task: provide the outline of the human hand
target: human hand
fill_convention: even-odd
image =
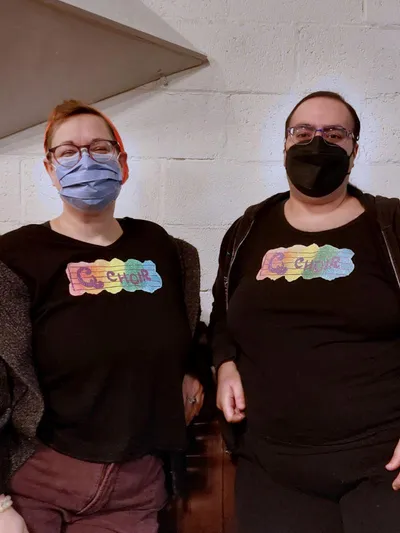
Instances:
[[[26,525],[21,515],[17,513],[15,509],[11,507],[5,511],[0,514],[0,533],[29,533]]]
[[[246,405],[243,387],[240,375],[235,364],[232,360],[222,364],[218,370],[217,406],[221,410],[223,411],[225,417],[228,422],[237,423],[242,421],[245,417],[245,412]]]
[[[183,380],[182,389],[185,412],[186,425],[190,424],[194,417],[198,415],[203,405],[204,399],[204,390],[202,385],[198,379],[186,373]]]
[[[392,457],[388,464],[386,465],[386,469],[390,471],[394,471],[399,469],[400,467],[400,439],[395,449]],[[393,490],[397,491],[400,490],[400,474],[398,474],[392,484]]]

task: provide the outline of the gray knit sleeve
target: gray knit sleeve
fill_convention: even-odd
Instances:
[[[8,445],[8,428],[11,417],[11,394],[9,389],[9,385],[7,371],[4,361],[0,358],[0,495],[6,491],[6,482],[10,468],[10,461]]]
[[[0,432],[5,428],[10,419],[11,415],[11,394],[9,389],[9,385],[7,371],[4,361],[0,358]]]
[[[175,244],[177,248],[181,265],[181,270],[185,303],[192,335],[194,335],[199,322],[201,310],[200,309],[200,268],[199,255],[197,249],[192,245],[181,239],[174,238]]]
[[[0,494],[4,488],[10,469],[9,459],[12,463],[15,458],[10,456],[9,443],[9,435],[10,431],[16,432],[24,439],[28,441],[34,438],[38,422],[41,415],[42,401],[36,376],[32,363],[31,350],[30,296],[26,285],[13,271],[0,261]]]

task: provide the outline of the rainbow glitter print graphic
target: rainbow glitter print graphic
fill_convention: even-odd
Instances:
[[[352,259],[354,252],[349,249],[339,249],[330,245],[325,245],[321,247],[315,244],[309,246],[299,245],[295,245],[289,248],[278,248],[268,251],[265,255],[263,259],[261,268],[257,275],[256,279],[260,281],[267,278],[275,281],[282,277],[290,282],[295,281],[300,278],[307,280],[319,278],[329,281],[348,276],[352,273],[355,267]]]
[[[123,290],[129,292],[141,291],[153,293],[162,287],[162,280],[156,269],[156,265],[151,261],[146,261],[142,262],[132,259],[125,262],[115,258],[111,261],[99,260],[92,263],[81,262],[68,264],[66,271],[70,283],[69,288],[70,295],[79,296],[86,294],[97,295],[104,290],[115,295]]]

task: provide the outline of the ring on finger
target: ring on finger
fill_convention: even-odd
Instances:
[[[187,400],[189,404],[193,405],[197,403],[197,398],[195,397],[187,397]]]

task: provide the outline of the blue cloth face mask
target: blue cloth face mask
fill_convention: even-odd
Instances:
[[[110,160],[108,155],[106,156],[107,160],[103,162],[95,161],[91,158],[87,152],[83,152],[80,161],[73,167],[67,168],[57,164],[55,166],[56,175],[62,188],[59,192],[61,197],[72,206],[80,210],[92,210],[99,211],[103,209],[118,197],[122,186],[122,171],[118,160],[114,158]]]

